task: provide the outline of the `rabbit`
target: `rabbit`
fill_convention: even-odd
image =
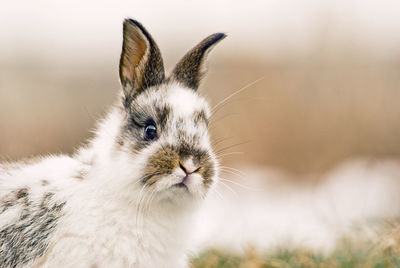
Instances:
[[[118,95],[119,99],[110,109],[104,119],[99,121],[93,139],[71,156],[54,155],[18,163],[1,163],[0,168],[0,267],[189,267],[188,252],[194,229],[196,212],[217,181],[219,172],[218,161],[211,147],[208,123],[211,113],[208,103],[198,92],[199,84],[204,72],[204,61],[206,56],[217,43],[227,36],[223,33],[217,33],[209,36],[188,52],[176,65],[170,75],[166,76],[160,50],[152,37],[140,23],[133,19],[124,19],[123,24],[123,42],[119,68],[119,76],[122,89]]]

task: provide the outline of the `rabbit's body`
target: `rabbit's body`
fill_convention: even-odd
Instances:
[[[0,238],[3,252],[0,256],[0,267],[12,266],[26,262],[28,268],[33,264],[44,262],[42,267],[117,267],[185,267],[185,255],[182,250],[187,248],[188,236],[184,231],[190,221],[184,218],[191,216],[193,208],[188,207],[188,211],[173,209],[173,206],[153,206],[143,219],[137,219],[143,211],[137,211],[138,202],[123,200],[128,194],[139,198],[140,188],[136,192],[114,183],[133,176],[126,173],[139,168],[130,166],[117,156],[118,151],[113,149],[115,137],[110,137],[118,125],[118,112],[113,111],[104,122],[98,136],[93,142],[93,148],[84,149],[74,158],[63,156],[52,156],[27,165],[22,164],[4,168],[0,176],[1,202],[0,211],[5,210],[0,215],[0,229],[4,236]]]
[[[0,168],[0,267],[187,267],[187,249],[188,251],[196,208],[214,183],[218,172],[216,159],[211,149],[207,128],[210,112],[206,101],[197,94],[198,78],[203,56],[211,46],[225,36],[215,35],[206,39],[185,56],[167,80],[164,76],[163,66],[158,50],[150,36],[140,24],[131,19],[124,22],[124,43],[120,67],[120,74],[123,87],[123,101],[112,108],[105,119],[100,122],[95,137],[88,146],[79,150],[73,157],[63,156],[52,156],[27,164],[3,164]]]

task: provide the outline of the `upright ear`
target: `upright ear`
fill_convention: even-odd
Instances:
[[[164,66],[160,51],[151,36],[140,23],[132,19],[125,19],[123,25],[123,43],[120,61],[119,70],[120,79],[125,96],[127,100],[131,99],[136,94],[149,87],[162,83],[165,78]]]
[[[197,90],[199,86],[200,81],[204,72],[204,61],[207,55],[216,44],[221,40],[227,36],[222,33],[217,33],[212,35],[211,35],[206,38],[193,48],[178,62],[171,75],[171,78],[176,81],[183,83],[187,87]]]

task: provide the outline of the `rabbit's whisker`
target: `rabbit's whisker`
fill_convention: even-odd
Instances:
[[[225,202],[226,201],[222,194],[215,188],[217,187],[215,187],[211,189],[213,190],[211,191],[214,191],[220,199],[221,200]]]
[[[216,155],[217,159],[220,159],[221,157],[233,155],[237,155],[244,154],[244,152],[227,152],[229,153],[225,153],[218,155]]]
[[[141,189],[136,202],[136,224],[137,228],[140,228],[142,226],[144,219],[144,211],[143,211],[145,204],[146,195],[150,190],[147,191],[146,188],[148,188],[149,185],[145,183]],[[159,172],[155,172],[151,174],[144,176],[137,181],[136,183],[138,182],[142,182],[144,178],[145,179],[149,179],[154,176],[160,174]],[[140,234],[137,234],[139,238],[140,238]]]
[[[221,180],[218,182],[222,184],[221,185],[225,186],[226,188],[234,194],[237,195],[237,193],[234,189],[233,191],[233,188],[229,186]]]
[[[141,220],[142,220],[141,224],[143,224],[145,219],[147,216],[150,209],[151,205],[152,198],[155,191],[155,189],[147,191],[145,195],[144,195],[142,208],[141,213]]]
[[[139,228],[140,219],[141,205],[143,197],[143,192],[147,186],[148,185],[144,184],[141,189],[138,196],[136,203],[137,204],[136,211],[136,228],[139,229],[140,227]],[[138,235],[139,237],[139,234]]]
[[[250,186],[249,186],[236,182],[235,181],[220,177],[219,178],[219,179],[233,184],[248,190],[256,191],[260,191],[261,190]]]
[[[238,169],[227,166],[221,166],[221,168],[230,170],[234,171],[243,176],[247,176],[248,175]]]
[[[218,111],[220,106],[224,104],[225,102],[241,92],[251,87],[252,86],[265,78],[265,76],[262,77],[252,82],[238,90],[234,92],[222,100],[217,103],[212,109],[212,110],[211,114],[213,115]]]
[[[151,204],[155,196],[156,189],[152,189],[151,191],[150,189],[149,198],[147,200],[147,204],[145,204],[144,215],[143,213],[144,217],[147,217],[149,210],[150,212]]]
[[[236,116],[240,114],[238,113],[230,113],[228,114],[227,114],[218,118],[211,117],[209,126],[210,126],[211,129],[217,122],[232,116]]]
[[[237,143],[232,145],[221,148],[215,151],[216,154],[220,153],[232,148],[242,145],[250,143],[252,141],[245,141],[243,142]]]
[[[227,174],[236,176],[240,178],[245,178],[244,176],[238,173],[231,170],[227,170],[222,168],[220,168],[220,171],[224,173],[228,173]]]
[[[231,137],[221,138],[217,139],[212,142],[212,146],[216,146],[216,145],[228,140],[233,138],[233,136],[229,136]]]

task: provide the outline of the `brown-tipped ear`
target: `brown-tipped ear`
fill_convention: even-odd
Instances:
[[[199,86],[200,81],[204,72],[203,67],[203,63],[208,53],[218,42],[227,36],[223,33],[217,33],[207,37],[196,46],[189,51],[177,64],[174,69],[171,75],[171,79],[175,80],[182,83],[186,86],[195,90],[197,90]]]
[[[132,19],[125,19],[123,25],[123,43],[120,61],[119,70],[120,79],[126,99],[130,99],[138,93],[149,87],[162,83],[165,78],[164,66],[160,51],[151,36],[140,23]]]

